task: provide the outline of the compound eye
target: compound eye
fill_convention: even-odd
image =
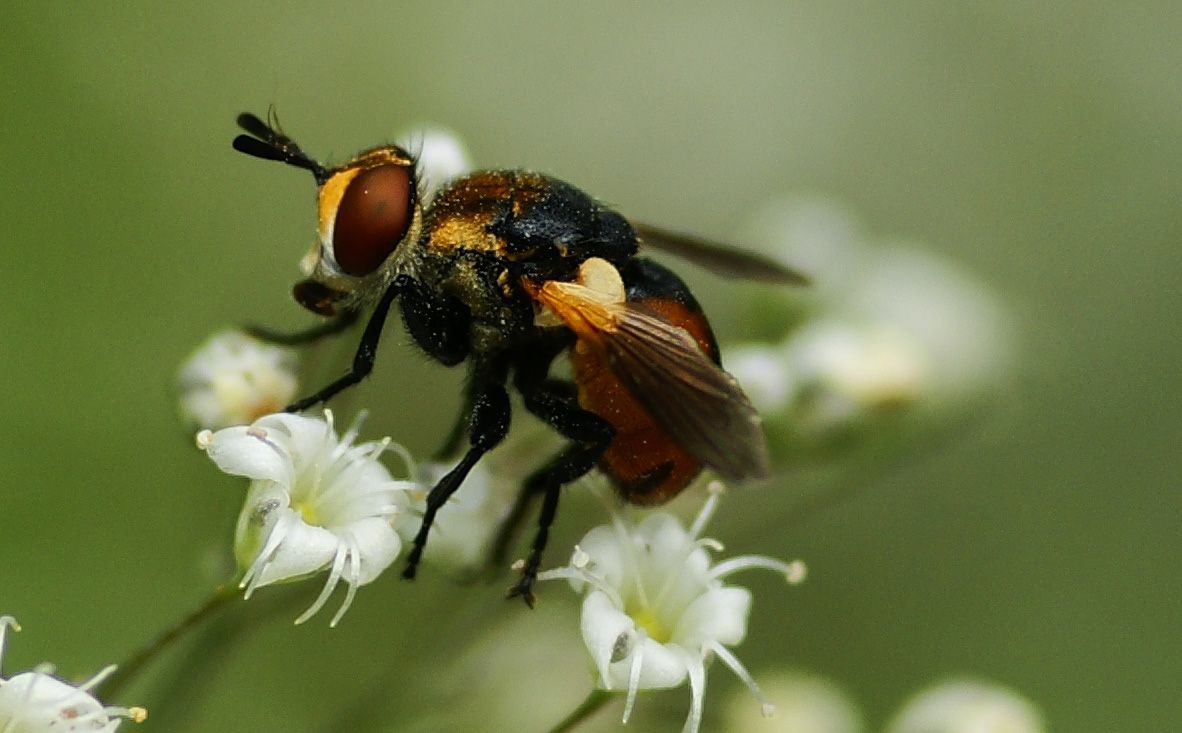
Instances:
[[[374,272],[394,250],[405,234],[412,220],[412,185],[410,169],[401,165],[385,164],[366,169],[358,174],[350,181],[337,209],[333,231],[333,250],[337,263],[346,274],[360,277]]]

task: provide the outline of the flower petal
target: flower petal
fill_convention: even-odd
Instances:
[[[15,724],[14,731],[63,730],[114,731],[120,720],[110,720],[103,705],[90,694],[51,675],[41,672],[27,672],[16,675],[0,685],[0,723]],[[76,725],[81,719],[86,719],[85,726]]]
[[[253,587],[261,587],[275,583],[302,578],[328,568],[335,554],[340,541],[338,537],[328,530],[321,527],[309,525],[300,520],[297,513],[287,508],[277,509],[277,527],[282,523],[285,533],[283,540],[260,569],[257,579],[252,582]]]
[[[1032,703],[1016,692],[996,684],[972,680],[953,679],[939,683],[921,692],[906,704],[886,729],[891,733],[957,733],[969,731],[1003,731],[1007,733],[1045,733],[1046,726],[1039,711]]]
[[[649,515],[636,527],[635,536],[647,556],[646,565],[659,575],[666,575],[671,572],[676,572],[686,580],[696,580],[705,583],[710,558],[697,545],[695,540],[676,517],[663,511]]]
[[[601,578],[609,585],[618,587],[625,584],[625,579],[631,575],[629,568],[630,564],[625,558],[622,538],[615,527],[607,525],[593,527],[578,544],[578,548],[590,558],[589,570]],[[582,592],[583,582],[572,578],[571,585],[576,592]]]
[[[253,426],[237,426],[213,432],[203,446],[208,455],[223,472],[252,479],[273,481],[286,485],[291,485],[292,469],[288,453],[270,438],[267,432]]]
[[[711,570],[711,552],[723,549],[719,543],[700,536],[717,503],[718,492],[714,490],[688,531],[672,514],[652,513],[636,524],[615,515],[610,525],[591,529],[578,544],[569,565],[543,574],[544,579],[568,578],[576,592],[585,593],[581,617],[582,637],[597,669],[602,690],[627,690],[624,719],[631,713],[637,690],[676,687],[690,680],[692,700],[685,730],[694,733],[700,728],[705,690],[705,661],[715,654],[759,697],[758,685],[728,647],[743,641],[753,595],[747,589],[722,585],[724,575],[746,567],[771,567],[786,574],[789,564],[758,556],[742,556]]]
[[[672,638],[675,642],[688,648],[700,648],[704,641],[714,641],[729,646],[739,644],[745,636],[752,598],[751,592],[745,588],[729,586],[713,588],[694,600],[685,610],[673,631]]]
[[[253,426],[265,430],[273,441],[282,447],[287,454],[296,464],[297,469],[305,468],[308,464],[319,460],[326,449],[336,444],[336,438],[332,428],[332,413],[325,409],[325,418],[307,416],[289,413],[278,413],[265,416],[256,421]]]
[[[635,654],[643,653],[643,660],[637,684],[637,689],[667,689],[679,686],[686,678],[687,673],[686,656],[673,646],[660,643],[646,636],[636,647],[629,656],[611,665],[609,673],[613,688],[627,687],[632,670],[632,660]]]
[[[300,620],[308,618],[322,607],[340,580],[347,584],[345,601],[331,624],[335,625],[353,599],[357,587],[371,582],[395,561],[403,545],[393,526],[419,486],[409,481],[395,481],[379,459],[391,440],[355,444],[360,417],[341,439],[334,433],[332,412],[325,410],[323,419],[287,414],[265,415],[250,426],[200,433],[199,443],[223,470],[253,478],[235,533],[235,554],[242,573],[240,584],[247,598],[259,587],[330,571],[322,594]]]
[[[609,671],[612,662],[621,658],[620,649],[626,646],[630,650],[636,634],[634,621],[615,606],[605,593],[598,591],[591,591],[582,603],[581,626],[584,642],[600,675],[600,686],[606,689],[616,689],[627,686],[627,675],[623,679],[623,684],[614,684]]]
[[[368,584],[373,581],[397,559],[402,547],[401,540],[388,521],[382,518],[372,517],[357,521],[349,525],[348,531],[352,534],[360,563],[358,576],[353,580],[357,586]]]
[[[417,161],[416,171],[420,179],[420,188],[418,192],[424,204],[430,202],[441,188],[454,178],[465,173],[473,168],[470,158],[460,138],[448,129],[431,126],[425,126],[406,131],[397,138],[401,146],[415,152]]]
[[[685,680],[686,667],[682,654],[638,633],[633,619],[616,607],[606,595],[599,591],[591,591],[583,603],[581,623],[584,642],[600,674],[600,686],[605,690],[629,689],[634,657],[638,652],[642,654],[642,663],[637,684],[637,689],[663,689],[677,686]]]

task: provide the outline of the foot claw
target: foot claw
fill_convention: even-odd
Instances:
[[[506,593],[506,598],[511,599],[519,596],[531,610],[535,607],[536,597],[532,591],[532,587],[536,578],[528,577],[522,577],[522,579],[508,589]]]

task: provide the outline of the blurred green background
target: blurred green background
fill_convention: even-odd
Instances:
[[[757,676],[788,665],[818,672],[845,687],[876,726],[911,693],[940,676],[965,672],[1013,685],[1041,706],[1055,731],[1182,729],[1178,467],[1178,343],[1182,50],[1176,3],[998,3],[506,4],[242,4],[9,4],[0,29],[3,248],[0,377],[6,397],[0,432],[0,609],[25,625],[8,647],[7,673],[50,659],[69,677],[112,663],[199,602],[221,573],[242,484],[217,473],[176,422],[170,384],[178,362],[216,327],[248,321],[296,327],[308,322],[287,294],[314,229],[309,176],[233,153],[234,114],[276,104],[286,128],[311,154],[336,161],[420,121],[457,129],[482,167],[531,167],[558,174],[637,217],[725,239],[764,201],[786,191],[820,192],[848,203],[875,233],[917,237],[995,286],[1020,323],[1020,371],[1012,394],[956,440],[883,463],[853,500],[795,523],[774,521],[796,488],[732,495],[712,529],[731,549],[807,559],[811,580],[792,590],[770,578],[743,578],[757,593],[748,641],[736,651]],[[183,647],[117,701],[152,707],[145,731],[350,730],[448,729],[465,720],[540,730],[577,704],[589,685],[580,656],[573,594],[554,585],[535,614],[498,600],[503,583],[457,588],[436,572],[410,586],[390,576],[363,590],[340,628],[329,631],[324,613],[301,628],[289,624],[320,586],[265,590]],[[429,365],[391,326],[376,376],[339,409],[372,408],[365,436],[390,434],[421,455],[435,446],[455,410],[459,374]],[[630,730],[678,730],[689,697],[686,689],[643,697]],[[720,282],[684,267],[725,338],[742,338],[743,328]],[[561,514],[552,562],[588,527],[595,511]],[[707,697],[707,728],[736,682],[715,664]],[[617,703],[596,729],[616,729]],[[352,340],[322,358],[344,360]]]

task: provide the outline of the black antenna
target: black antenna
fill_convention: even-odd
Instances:
[[[251,113],[240,113],[237,118],[237,125],[249,134],[235,137],[232,144],[235,150],[261,159],[277,161],[312,172],[318,184],[322,184],[328,179],[328,172],[326,168],[302,151],[297,144],[282,132],[274,107],[269,107],[268,112],[268,123]]]

